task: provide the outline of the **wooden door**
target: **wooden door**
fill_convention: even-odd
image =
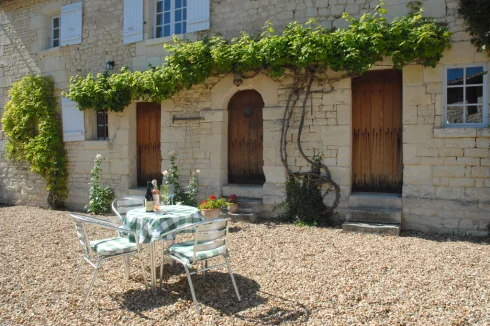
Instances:
[[[263,184],[265,180],[263,169],[263,111],[264,103],[260,94],[252,89],[239,92],[232,97],[228,106],[229,117],[228,126],[228,182],[240,184]]]
[[[400,71],[386,70],[369,72],[352,80],[353,104],[353,154],[352,158],[353,176],[353,191],[374,192],[384,192],[401,193],[402,181],[402,76]]]
[[[137,153],[138,157],[137,162],[137,181],[139,186],[146,186],[147,182],[156,179],[161,179],[161,161],[162,159],[160,146],[161,124],[161,108],[160,104],[141,102],[137,104]]]

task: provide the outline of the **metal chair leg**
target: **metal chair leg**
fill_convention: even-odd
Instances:
[[[235,281],[234,276],[232,271],[231,266],[227,257],[225,257],[225,259],[228,269],[233,285],[239,302],[240,300],[241,302],[241,298]]]
[[[193,285],[189,271],[187,265],[183,264],[187,275],[188,281],[190,287],[193,300],[195,308],[197,315],[200,315],[200,310],[197,301]]]
[[[70,291],[72,291],[74,286],[75,285],[79,275],[79,273],[81,269],[81,267],[83,263],[85,255],[82,255],[82,256],[78,265],[77,271],[73,282],[70,288]]]
[[[159,287],[160,285],[160,290],[162,290],[163,278],[163,274],[164,256],[164,250],[165,240],[162,240],[161,247],[162,247],[161,254],[160,274],[160,282]]]
[[[127,279],[131,278],[130,277],[130,257],[126,255],[127,256],[123,256],[124,263],[125,269],[125,274]]]
[[[145,273],[143,261],[142,261],[139,256],[138,258],[140,262],[140,265],[143,278],[146,290],[147,291],[149,291],[149,288]]]
[[[83,310],[86,303],[92,289],[94,284],[94,282],[98,273],[99,267],[102,265],[103,259],[100,259],[99,262],[98,262],[94,272],[93,275],[91,282],[86,294],[81,310],[82,308]]]
[[[206,270],[204,271],[203,271],[202,275],[203,281],[207,281],[208,277],[207,278],[208,274],[208,271]],[[209,261],[205,260],[201,262],[203,270],[204,269],[208,267],[208,262]]]

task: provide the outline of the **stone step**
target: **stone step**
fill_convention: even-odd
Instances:
[[[229,218],[233,221],[239,221],[244,222],[253,223],[257,220],[258,214],[256,213],[231,213],[224,211],[222,211],[220,215],[221,218]]]
[[[390,209],[368,208],[349,208],[345,210],[345,216],[347,222],[356,222],[379,223],[384,223],[401,224],[401,209]]]
[[[399,236],[400,230],[400,226],[397,224],[390,224],[372,223],[350,222],[344,222],[341,229],[345,232],[352,232],[372,234],[379,234],[395,236]]]
[[[229,184],[222,187],[222,195],[227,197],[235,193],[239,201],[242,197],[247,198],[254,198],[259,199],[263,198],[263,185],[251,185],[233,184]]]
[[[146,187],[137,187],[129,189],[128,190],[128,195],[131,196],[142,196],[144,197],[146,193]]]
[[[401,209],[402,202],[400,194],[380,193],[354,193],[349,196],[349,208],[369,208],[392,209]]]

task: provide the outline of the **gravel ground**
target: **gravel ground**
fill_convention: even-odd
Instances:
[[[110,260],[103,266],[85,310],[81,312],[82,290],[88,283],[90,269],[85,265],[78,284],[73,293],[69,292],[81,250],[68,212],[16,206],[0,208],[0,325],[61,324],[140,324],[144,325],[157,324],[179,325],[200,324],[238,325],[297,324],[323,325],[328,324],[409,324],[413,325],[490,324],[490,260],[488,239],[465,238],[411,233],[396,237],[343,233],[339,229],[299,227],[269,222],[254,224],[232,223],[230,237],[231,262],[243,302],[237,302],[229,276],[222,270],[210,272],[207,282],[197,275],[193,277],[202,316],[195,315],[187,280],[182,267],[165,264],[165,290],[154,295],[145,291],[137,265],[133,262],[131,278],[125,280],[122,259]],[[95,231],[93,238],[108,236],[105,232]],[[149,278],[149,257],[145,256],[147,272]]]

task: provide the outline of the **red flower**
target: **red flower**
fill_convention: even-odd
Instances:
[[[212,195],[209,197],[209,199],[214,200],[216,200],[216,196]]]
[[[206,204],[206,200],[202,200],[201,203],[202,204]]]

